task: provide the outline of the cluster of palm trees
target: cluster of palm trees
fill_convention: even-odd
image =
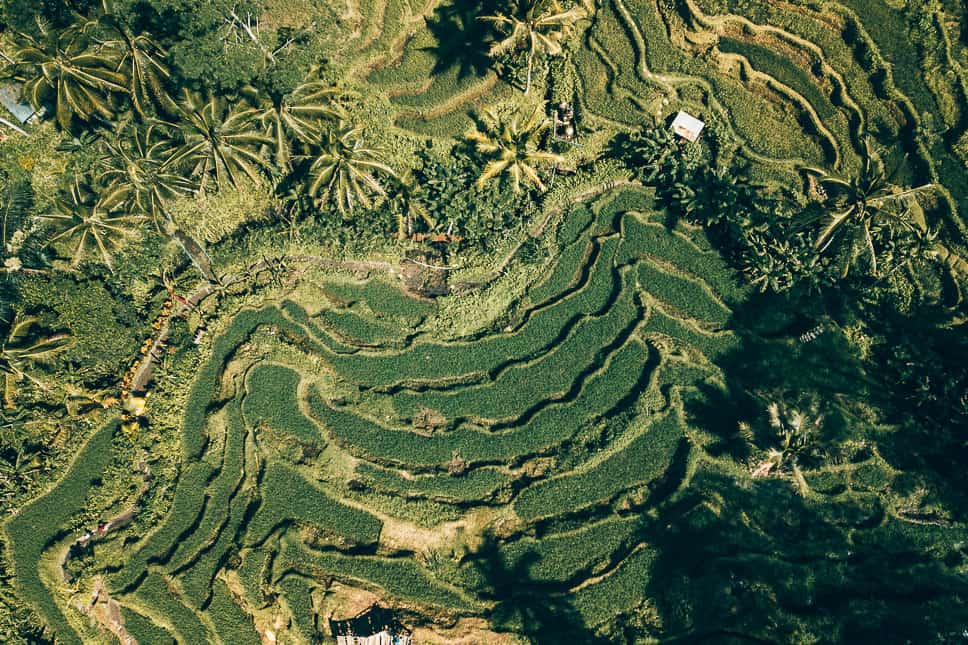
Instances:
[[[338,101],[339,90],[312,78],[284,97],[274,100],[260,97],[254,89],[237,102],[185,90],[177,101],[169,94],[165,52],[145,34],[133,34],[107,10],[95,19],[79,19],[75,25],[56,33],[41,25],[41,38],[15,32],[14,71],[24,83],[24,95],[37,107],[54,105],[57,123],[68,132],[80,123],[112,130],[101,137],[101,160],[92,176],[73,178],[56,203],[56,211],[42,217],[59,230],[49,240],[69,245],[74,267],[92,254],[111,269],[114,254],[137,230],[137,223],[151,219],[160,233],[176,234],[168,209],[173,199],[202,190],[237,189],[247,182],[281,179],[306,166],[305,189],[318,204],[329,203],[345,216],[358,206],[371,207],[374,197],[387,195],[378,176],[395,177],[394,171],[381,160],[378,151],[364,145],[364,129],[347,124],[348,114]]]
[[[140,222],[151,220],[157,232],[183,238],[168,213],[173,199],[202,190],[237,189],[246,182],[267,181],[295,185],[319,207],[328,205],[345,217],[388,197],[398,221],[398,235],[404,238],[416,218],[432,221],[418,197],[420,189],[386,164],[379,150],[366,144],[364,128],[352,124],[340,99],[346,94],[311,75],[304,83],[285,96],[270,98],[249,87],[237,101],[185,90],[176,99],[170,92],[171,78],[164,49],[147,34],[134,32],[104,3],[95,17],[77,16],[74,25],[58,31],[40,23],[36,35],[13,31],[12,74],[23,82],[23,94],[36,108],[53,106],[57,123],[66,131],[101,130],[101,161],[89,176],[72,178],[56,203],[56,210],[42,218],[57,230],[49,240],[69,248],[72,267],[92,257],[112,269],[116,251],[138,232]],[[526,183],[541,191],[546,190],[538,168],[561,162],[560,156],[540,150],[550,123],[540,102],[533,109],[503,117],[485,110],[478,129],[468,136],[486,160],[479,184],[506,174],[515,193]],[[576,22],[591,12],[585,5],[565,9],[557,0],[516,0],[506,13],[480,17],[503,32],[490,51],[494,57],[515,49],[528,51],[528,94],[536,56],[562,54],[562,43]]]

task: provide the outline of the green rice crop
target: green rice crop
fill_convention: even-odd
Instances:
[[[140,645],[175,645],[177,641],[172,634],[149,619],[126,607],[121,607],[121,615],[125,629],[136,641]]]
[[[282,563],[283,570],[302,572],[314,576],[330,576],[350,582],[359,582],[381,588],[388,596],[407,602],[414,602],[470,612],[476,609],[475,605],[461,594],[444,583],[433,579],[426,571],[411,559],[388,558],[369,556],[347,556],[329,552],[311,551],[300,543],[286,541],[279,557]]]
[[[601,580],[578,591],[574,596],[573,605],[588,626],[605,623],[612,617],[635,606],[642,601],[645,585],[653,578],[652,570],[656,555],[655,550],[644,548],[630,555],[617,570]]]
[[[378,541],[382,523],[370,514],[338,502],[320,489],[311,484],[296,471],[277,462],[270,462],[267,466],[260,485],[262,501],[248,525],[249,544],[261,544],[275,528],[281,524],[292,521],[309,523],[357,544],[369,544]]]
[[[54,597],[39,575],[40,561],[44,552],[68,524],[73,515],[84,508],[89,491],[110,463],[113,455],[113,438],[117,425],[117,420],[111,420],[95,432],[80,451],[63,477],[46,493],[26,505],[4,525],[8,541],[8,562],[12,563],[14,582],[19,592],[62,643],[80,643],[81,639],[62,613]]]
[[[604,242],[594,269],[584,288],[550,307],[536,311],[521,329],[511,333],[501,334],[472,342],[452,343],[418,343],[401,353],[388,355],[361,352],[357,354],[331,357],[330,362],[340,375],[353,382],[368,386],[386,386],[409,380],[425,381],[488,372],[509,361],[519,361],[531,358],[551,348],[558,340],[563,331],[579,317],[596,313],[606,306],[617,285],[611,270],[611,261],[619,241],[614,238]]]
[[[240,565],[237,571],[240,580],[245,591],[247,604],[255,608],[265,607],[266,601],[263,590],[265,581],[267,577],[271,551],[260,547],[254,547],[243,551]]]
[[[300,410],[297,401],[297,390],[301,379],[298,373],[286,367],[268,364],[259,364],[248,373],[246,381],[246,394],[242,406],[245,419],[249,426],[257,429],[262,422],[277,432],[290,435],[302,443],[319,445],[322,439],[319,430]]]
[[[124,566],[111,580],[111,587],[118,591],[124,591],[136,584],[152,562],[165,562],[177,546],[180,539],[192,526],[204,511],[204,493],[206,485],[215,470],[205,462],[196,462],[189,466],[181,474],[177,483],[171,508],[163,523],[141,543],[125,562]]]
[[[662,301],[669,304],[689,317],[719,325],[725,325],[731,316],[731,311],[724,305],[719,302],[698,282],[678,275],[674,275],[661,269],[651,262],[643,261],[637,266],[637,279],[641,288]]]
[[[237,401],[232,401],[226,407],[225,427],[226,435],[222,464],[217,475],[208,486],[206,493],[208,499],[203,516],[196,529],[188,536],[180,541],[172,559],[177,567],[192,557],[207,540],[212,540],[227,520],[230,501],[240,483],[243,473],[244,444],[246,435]]]
[[[299,575],[287,575],[274,584],[279,591],[293,619],[295,627],[307,642],[317,642],[312,599],[312,588],[307,580]]]
[[[369,318],[354,311],[336,310],[327,310],[320,313],[319,318],[323,325],[335,333],[340,337],[356,345],[373,346],[389,345],[401,341],[404,335],[400,327]]]
[[[392,400],[399,414],[407,418],[412,417],[418,410],[426,408],[439,411],[447,418],[469,417],[481,419],[500,419],[518,415],[543,400],[561,398],[590,366],[605,359],[605,350],[629,333],[640,317],[640,311],[634,303],[634,290],[625,289],[612,308],[599,318],[587,318],[574,328],[568,337],[559,343],[555,349],[531,364],[516,365],[505,370],[495,381],[478,386],[458,388],[453,392],[397,393]]]
[[[133,595],[141,606],[148,608],[153,612],[165,617],[175,629],[180,643],[209,643],[215,641],[215,635],[210,633],[196,612],[190,609],[170,587],[163,577],[157,572],[152,571],[147,574]]]
[[[599,462],[568,474],[537,483],[521,492],[514,505],[516,513],[526,520],[555,514],[563,510],[575,511],[597,502],[608,500],[618,493],[631,487],[650,483],[662,475],[670,465],[674,454],[683,436],[683,431],[678,417],[673,411],[655,421],[628,444]]]
[[[261,645],[262,641],[254,626],[252,619],[239,607],[225,583],[217,579],[212,585],[212,597],[206,613],[210,618],[221,641],[227,645]]]
[[[649,376],[648,351],[637,342],[631,342],[614,354],[604,369],[589,378],[575,399],[565,403],[553,404],[532,417],[526,422],[501,432],[488,432],[462,427],[450,433],[440,433],[427,437],[410,432],[389,430],[343,409],[330,407],[314,392],[308,397],[314,416],[324,423],[331,434],[349,447],[377,460],[416,466],[438,466],[449,462],[455,450],[468,461],[507,461],[519,456],[545,451],[567,440],[585,424],[607,413],[641,388],[643,380]]]
[[[530,581],[567,583],[578,575],[587,572],[597,565],[606,564],[618,549],[632,540],[641,519],[636,516],[622,518],[613,517],[569,533],[546,535],[538,539],[527,537],[503,546],[500,550],[505,569],[512,571],[519,571]]]

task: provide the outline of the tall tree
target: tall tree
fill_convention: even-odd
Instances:
[[[71,338],[65,334],[38,335],[30,333],[38,319],[30,317],[22,318],[18,316],[12,320],[4,340],[0,344],[0,375],[3,379],[3,402],[6,409],[14,409],[18,382],[24,378],[44,389],[48,388],[43,382],[29,373],[29,366],[34,362],[43,360],[66,348]]]
[[[106,189],[104,200],[111,204],[117,204],[130,213],[150,216],[158,228],[164,228],[169,220],[166,204],[171,200],[196,190],[196,184],[176,170],[170,160],[172,153],[171,139],[166,126],[154,123],[143,126],[129,123],[119,138],[102,142],[102,156],[99,162],[100,170],[96,178]]]
[[[149,105],[153,102],[160,106],[168,113],[176,113],[177,106],[169,94],[166,85],[170,81],[171,75],[164,61],[166,54],[163,48],[146,34],[134,34],[122,23],[114,17],[109,15],[106,23],[112,27],[112,37],[104,42],[107,47],[116,52],[119,59],[117,70],[123,73],[133,108],[142,118],[150,114]]]
[[[121,201],[118,196],[109,201],[99,198],[90,190],[82,186],[79,179],[75,178],[66,194],[55,200],[55,212],[40,216],[43,219],[63,229],[50,238],[47,243],[65,242],[73,247],[71,265],[77,267],[93,249],[102,262],[113,272],[113,256],[125,242],[138,234],[137,224],[143,220],[144,216],[127,214],[121,208]]]
[[[380,151],[365,146],[363,129],[341,123],[338,127],[328,129],[319,137],[316,152],[309,170],[308,191],[310,196],[324,202],[333,201],[342,215],[351,214],[358,204],[370,209],[373,203],[372,196],[386,196],[386,191],[380,181],[379,176],[396,177],[394,171],[382,161]]]
[[[258,111],[241,102],[231,106],[221,97],[211,96],[204,98],[198,94],[185,91],[180,106],[181,120],[178,124],[183,141],[170,159],[171,164],[185,164],[193,175],[200,178],[202,188],[212,178],[220,189],[226,187],[238,188],[245,177],[254,180],[260,179],[260,170],[265,168],[265,161],[260,153],[260,148],[272,142],[260,132],[256,122]]]
[[[933,183],[911,188],[903,188],[894,183],[897,169],[889,173],[880,154],[868,137],[864,139],[865,148],[860,170],[855,176],[845,177],[820,171],[819,183],[826,191],[824,223],[815,241],[815,248],[820,254],[837,248],[843,252],[843,276],[847,275],[853,263],[863,255],[867,256],[871,274],[878,275],[878,253],[874,240],[882,228],[894,233],[899,230],[917,234],[921,228],[912,216],[909,205],[916,196],[933,190]]]
[[[565,10],[558,0],[514,0],[511,4],[509,12],[479,17],[479,19],[491,23],[504,32],[504,37],[493,44],[488,54],[493,58],[520,47],[527,47],[528,55],[526,94],[530,92],[535,59],[539,54],[554,56],[562,54],[562,43],[576,22],[589,14],[583,6],[574,6]]]
[[[561,155],[540,150],[543,135],[551,126],[551,120],[544,114],[544,104],[538,104],[529,112],[524,113],[518,112],[509,118],[500,116],[491,108],[484,110],[481,119],[483,127],[467,135],[470,140],[475,142],[477,151],[487,156],[487,164],[478,180],[478,185],[483,186],[493,178],[503,174],[510,176],[514,192],[520,192],[523,178],[542,191],[547,190],[538,173],[538,166],[563,162]]]
[[[271,141],[269,148],[278,170],[289,171],[292,167],[292,152],[294,144],[308,145],[318,141],[324,127],[341,121],[347,117],[345,111],[335,100],[341,91],[337,88],[319,80],[305,82],[294,89],[291,93],[276,100],[269,106],[262,109],[259,115],[259,120],[265,130],[265,134]]]
[[[114,114],[112,96],[127,93],[124,74],[118,71],[120,60],[116,50],[91,48],[89,40],[79,29],[70,28],[59,32],[41,24],[41,36],[37,38],[21,32],[14,32],[15,47],[13,55],[15,77],[24,82],[23,93],[37,110],[53,102],[58,123],[65,130],[70,129],[75,118],[86,121],[98,116],[109,120]]]

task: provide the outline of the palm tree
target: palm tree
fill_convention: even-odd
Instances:
[[[66,348],[71,338],[66,334],[56,334],[38,337],[31,335],[31,328],[38,322],[34,317],[20,318],[15,316],[6,335],[5,339],[0,345],[0,374],[3,378],[3,392],[4,408],[9,409],[15,408],[16,390],[16,383],[25,378],[43,389],[47,389],[46,385],[40,380],[28,373],[28,365],[34,362],[43,360]]]
[[[241,102],[231,107],[222,97],[209,96],[206,100],[197,94],[185,91],[180,107],[182,119],[179,125],[183,141],[168,162],[173,165],[185,163],[193,175],[201,178],[202,188],[209,177],[213,177],[217,186],[238,188],[244,177],[254,180],[260,179],[260,169],[265,168],[265,162],[260,153],[260,147],[272,142],[254,127],[258,111]]]
[[[382,161],[378,150],[365,147],[362,128],[341,123],[336,127],[326,130],[318,139],[318,151],[309,169],[308,195],[313,198],[324,201],[333,200],[341,215],[351,214],[358,203],[367,208],[372,207],[371,195],[386,196],[386,192],[377,177],[382,174],[392,178],[396,177],[394,171]]]
[[[102,157],[99,162],[100,172],[95,179],[107,189],[103,201],[109,204],[116,204],[128,212],[150,216],[160,230],[166,230],[170,220],[167,210],[167,203],[179,196],[194,192],[198,186],[174,170],[169,160],[172,154],[171,140],[164,125],[152,123],[146,126],[128,125],[121,137],[102,143]]]
[[[110,23],[116,37],[103,43],[110,49],[116,51],[120,59],[117,70],[124,75],[133,109],[142,117],[148,116],[148,107],[153,100],[167,112],[176,113],[177,106],[165,88],[172,76],[163,62],[166,52],[146,34],[133,35],[118,21],[111,18]]]
[[[509,119],[500,117],[492,108],[484,110],[482,117],[483,130],[479,128],[466,136],[475,143],[477,151],[488,156],[489,160],[478,180],[478,186],[483,186],[491,179],[503,173],[510,175],[514,192],[520,192],[523,177],[543,193],[546,189],[538,173],[537,166],[543,164],[556,164],[564,161],[560,155],[539,150],[543,133],[551,126],[551,120],[545,115],[543,104],[538,104],[522,120],[522,113],[517,113]]]
[[[875,247],[875,234],[880,227],[899,228],[914,232],[918,226],[910,215],[908,204],[918,195],[933,190],[934,184],[927,184],[913,188],[901,188],[892,182],[897,171],[887,173],[883,160],[869,138],[864,138],[865,147],[860,174],[850,177],[843,177],[819,171],[818,184],[829,192],[824,202],[829,212],[825,217],[829,219],[818,234],[814,245],[819,253],[826,252],[840,236],[844,238],[842,247],[847,251],[843,273],[845,277],[852,263],[857,257],[867,253],[872,275],[878,275],[877,251]]]
[[[265,134],[270,140],[272,155],[278,168],[285,171],[292,170],[292,147],[294,142],[308,145],[318,140],[325,124],[337,123],[346,118],[345,110],[334,100],[340,92],[337,88],[320,81],[308,81],[298,86],[290,93],[262,110],[259,116],[259,121],[265,129]]]
[[[68,29],[58,33],[41,24],[41,38],[37,39],[27,34],[14,32],[15,47],[13,58],[17,79],[24,81],[23,93],[36,109],[51,101],[55,104],[55,112],[58,123],[66,130],[70,129],[73,119],[89,120],[96,116],[110,119],[114,113],[111,101],[113,94],[126,94],[125,76],[117,70],[120,62],[117,52],[110,50],[94,51],[88,48],[87,40],[77,29]]]
[[[104,264],[113,272],[113,253],[122,247],[126,240],[138,234],[136,224],[143,220],[144,216],[127,214],[118,211],[121,205],[117,198],[110,202],[97,198],[92,192],[81,186],[80,180],[76,177],[67,194],[55,200],[56,212],[41,216],[42,219],[64,227],[62,231],[49,239],[48,243],[67,241],[73,246],[71,266],[76,267],[86,258],[92,243]]]
[[[768,426],[772,444],[767,450],[765,459],[753,469],[752,476],[756,478],[774,475],[781,476],[790,475],[802,496],[809,492],[809,487],[800,468],[807,462],[820,456],[820,435],[825,417],[820,413],[817,401],[809,401],[803,410],[783,403],[772,402],[767,405]],[[748,434],[748,428],[741,427],[741,432]]]
[[[577,5],[565,11],[558,0],[516,0],[511,4],[511,12],[479,17],[479,19],[493,24],[505,32],[504,37],[493,44],[488,53],[493,58],[519,47],[526,46],[528,50],[527,80],[525,94],[530,93],[535,56],[539,54],[554,56],[562,54],[562,43],[575,23],[588,15],[588,11],[583,7]]]

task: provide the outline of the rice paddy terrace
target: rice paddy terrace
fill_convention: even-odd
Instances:
[[[535,277],[493,326],[464,338],[438,338],[433,329],[436,305],[411,298],[382,278],[324,281],[314,299],[292,296],[240,311],[205,348],[185,405],[179,475],[155,502],[164,510],[94,543],[81,557],[98,572],[120,615],[103,623],[139,643],[317,642],[329,633],[328,619],[375,600],[396,609],[427,638],[499,643],[509,632],[544,642],[565,633],[576,642],[621,642],[614,625],[628,623],[668,636],[693,633],[699,624],[740,625],[768,641],[796,642],[799,625],[823,625],[826,608],[847,606],[854,622],[829,626],[837,637],[863,639],[878,621],[897,621],[946,603],[960,565],[960,529],[902,522],[885,495],[906,483],[878,452],[864,448],[807,475],[814,499],[807,506],[788,485],[757,489],[772,505],[747,504],[744,514],[726,513],[730,492],[695,502],[690,487],[749,480],[749,466],[733,458],[714,429],[725,360],[735,361],[751,334],[739,314],[751,295],[698,228],[668,222],[649,188],[627,184],[568,207],[547,231],[555,254],[544,264],[527,267]],[[905,174],[944,185],[934,224],[961,236],[968,192],[965,169],[968,87],[939,6],[922,21],[937,49],[911,51],[905,14],[880,1],[795,2],[604,0],[552,94],[575,101],[587,128],[605,130],[650,124],[673,108],[690,107],[739,142],[736,151],[764,181],[799,181],[801,165],[849,168],[858,159],[860,127],[909,152]],[[474,18],[453,7],[407,0],[371,0],[353,8],[345,55],[355,75],[389,97],[394,127],[423,137],[459,137],[475,109],[501,99],[512,88],[474,61],[444,65],[448,33]],[[78,611],[61,574],[78,526],[103,513],[96,492],[112,461],[115,426],[111,423],[90,439],[59,483],[5,524],[19,588],[61,643],[104,642],[104,632]],[[849,555],[854,548],[875,551],[897,567],[879,577]],[[754,627],[757,602],[784,607],[789,623]],[[781,339],[776,345],[811,361],[811,350]],[[766,511],[779,501],[801,515],[796,520]],[[944,135],[929,136],[924,115],[944,123]],[[942,77],[921,72],[930,61],[952,72]],[[925,543],[937,553],[931,561],[916,555]]]

